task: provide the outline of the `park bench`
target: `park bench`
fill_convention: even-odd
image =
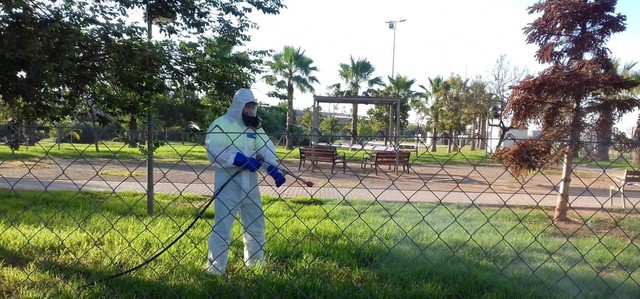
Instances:
[[[326,162],[332,164],[331,172],[333,173],[336,164],[341,163],[342,165],[343,173],[346,173],[346,159],[345,154],[340,155],[335,147],[331,146],[323,146],[315,145],[317,146],[299,147],[300,154],[299,163],[299,171],[308,159],[311,163],[313,168],[317,167],[317,162]]]
[[[406,151],[382,151],[378,152],[372,152],[371,154],[363,156],[361,167],[366,174],[366,168],[369,164],[375,171],[376,176],[377,174],[377,170],[380,165],[389,165],[389,168],[394,165],[394,171],[396,174],[398,170],[398,166],[402,165],[403,171],[407,171],[409,174],[410,166],[410,152]]]
[[[613,206],[613,196],[620,191],[621,195],[622,204],[623,208],[626,208],[625,191],[625,187],[634,186],[640,186],[640,171],[632,170],[625,170],[624,175],[618,179],[618,184],[610,186],[609,196],[610,206]],[[639,189],[634,191],[640,191]]]

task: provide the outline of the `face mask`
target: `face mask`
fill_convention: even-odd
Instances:
[[[243,110],[242,115],[243,123],[248,127],[255,129],[253,130],[257,129],[261,126],[262,120],[257,115],[257,107],[253,105],[253,109],[245,107]]]
[[[262,121],[260,117],[256,116],[252,116],[244,114],[242,114],[243,123],[248,127],[250,127],[254,129],[257,129],[261,127]]]

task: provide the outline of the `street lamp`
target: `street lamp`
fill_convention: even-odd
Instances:
[[[392,65],[391,78],[395,79],[395,51],[396,31],[397,23],[406,21],[406,19],[401,19],[397,20],[391,20],[384,23],[387,23],[389,28],[393,30],[393,46],[392,61]],[[392,125],[393,105],[389,105],[389,118],[388,135],[389,143],[392,133]],[[397,109],[399,112],[399,103]],[[386,139],[385,142],[385,146],[387,142],[387,140]],[[398,120],[399,118],[399,113],[398,115]]]
[[[153,127],[152,121],[153,121],[152,101],[151,97],[148,95],[147,127],[147,214],[152,216],[154,208],[154,172],[153,163],[154,158]],[[158,24],[167,24],[171,22],[176,18],[175,13],[171,11],[163,11],[161,10],[167,7],[160,7],[158,3],[147,2],[146,7],[147,37],[149,43],[152,42],[153,35],[152,34],[152,26],[154,22]]]
[[[394,69],[395,61],[395,51],[396,31],[396,27],[397,27],[396,23],[403,22],[407,21],[405,20],[407,19],[401,19],[397,20],[393,20],[384,22],[388,24],[389,28],[393,30],[393,44],[392,63],[392,68],[391,77],[395,79],[395,73]]]

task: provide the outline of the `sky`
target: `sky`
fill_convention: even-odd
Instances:
[[[534,55],[537,47],[526,43],[522,29],[537,17],[527,13],[527,8],[537,1],[531,0],[295,0],[282,0],[286,6],[279,15],[252,14],[251,18],[258,24],[259,29],[251,31],[252,41],[246,46],[253,50],[268,49],[280,51],[287,45],[301,48],[319,70],[315,74],[320,82],[314,86],[316,95],[327,95],[328,86],[341,82],[338,75],[339,63],[349,63],[350,57],[368,59],[376,69],[375,76],[381,76],[386,83],[394,67],[396,74],[416,79],[415,91],[420,91],[419,84],[428,85],[428,79],[437,76],[459,75],[466,79],[481,76],[487,80],[498,59],[503,53],[512,65],[526,69],[533,74],[546,68],[535,60]],[[640,62],[640,0],[619,0],[615,11],[627,16],[627,31],[612,35],[607,45],[614,57],[620,58],[622,62]],[[257,82],[251,87],[259,101],[277,105],[277,100],[269,98],[266,94],[273,89],[262,82]],[[313,94],[295,93],[294,108],[312,107]],[[637,112],[625,116],[618,126],[622,131],[630,131],[637,117]],[[394,30],[390,29],[386,21],[397,21],[402,19],[407,21],[396,23],[394,56]],[[323,111],[336,110],[335,105],[325,104]],[[337,107],[338,112],[350,112],[350,107]],[[362,107],[359,112],[365,113],[368,107]]]

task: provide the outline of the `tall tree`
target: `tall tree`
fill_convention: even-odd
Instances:
[[[367,113],[370,117],[371,121],[382,128],[387,128],[388,136],[393,136],[393,129],[399,116],[400,124],[399,132],[394,133],[398,135],[407,128],[408,123],[409,111],[412,109],[410,103],[414,102],[418,95],[412,88],[416,81],[415,79],[410,79],[406,76],[397,75],[395,78],[388,76],[389,83],[383,87],[383,89],[373,93],[373,96],[389,98],[397,98],[401,99],[400,108],[400,116],[397,115],[397,109],[396,105],[377,105],[373,108],[367,111]],[[389,114],[391,110],[391,124],[389,124]]]
[[[628,90],[624,90],[620,92],[609,93],[609,91],[606,90],[594,93],[593,100],[587,102],[588,108],[592,109],[592,114],[595,114],[596,120],[594,124],[596,141],[596,159],[599,161],[609,161],[609,150],[612,140],[613,128],[615,121],[619,120],[623,115],[624,111],[617,110],[615,104],[618,99],[626,99],[635,96]],[[610,71],[624,78],[635,80],[640,82],[640,73],[631,71],[637,63],[629,63],[622,65],[619,59],[613,59]]]
[[[349,63],[340,63],[339,75],[345,84],[344,89],[342,89],[341,84],[337,83],[330,86],[331,92],[334,96],[348,96],[371,95],[373,91],[373,87],[383,85],[382,77],[374,77],[375,67],[365,58],[354,59],[351,55]],[[358,128],[357,124],[358,120],[358,105],[353,103],[352,114],[351,137],[351,143],[354,144],[358,143]],[[368,89],[362,90],[364,84]]]
[[[261,73],[260,68],[263,62],[262,58],[268,55],[269,51],[237,51],[238,42],[232,37],[224,36],[213,39],[202,39],[198,42],[185,42],[180,44],[177,52],[175,64],[181,66],[185,73],[191,74],[176,87],[181,90],[197,91],[204,94],[201,100],[206,107],[207,115],[201,118],[190,119],[197,122],[202,127],[207,127],[211,120],[225,113],[235,92],[240,87],[250,86],[254,81],[254,76]]]
[[[431,146],[431,152],[436,152],[437,150],[438,135],[440,124],[439,125],[440,116],[443,104],[443,99],[448,91],[449,89],[448,83],[444,80],[442,76],[437,76],[433,78],[429,78],[429,86],[428,88],[422,85],[419,86],[424,90],[425,95],[431,98],[431,105],[428,109],[431,120],[432,129]]]
[[[489,127],[498,127],[500,131],[499,139],[496,148],[500,148],[510,130],[517,128],[514,126],[507,120],[510,119],[510,115],[503,115],[504,108],[511,93],[511,87],[514,86],[523,78],[527,71],[511,64],[506,55],[502,54],[496,61],[496,63],[491,71],[490,79],[487,83],[488,90],[496,97],[496,102],[492,112],[489,117],[497,119],[497,122],[492,122]]]
[[[448,152],[452,152],[455,145],[455,150],[458,150],[458,140],[457,136],[464,132],[467,124],[471,123],[472,113],[468,110],[469,103],[468,80],[462,78],[458,75],[453,75],[446,79],[446,89],[442,91],[443,96],[440,100],[440,120],[438,124],[441,130],[446,131],[449,137]]]
[[[490,93],[488,91],[487,83],[480,78],[476,78],[469,86],[469,100],[468,111],[472,118],[472,129],[469,135],[471,139],[471,150],[475,150],[477,146],[484,150],[486,143],[486,133],[485,131],[488,125],[488,119],[487,117],[495,101],[495,97]]]
[[[286,125],[287,109],[287,105],[284,103],[279,103],[275,106],[261,105],[259,111],[260,115],[263,120],[263,127],[265,131],[270,133],[279,140],[283,136],[279,133],[284,131]]]
[[[536,43],[539,47],[535,55],[538,62],[551,65],[536,77],[528,76],[515,87],[509,99],[506,109],[513,113],[513,123],[522,128],[528,125],[531,120],[539,119],[542,131],[538,137],[517,143],[509,149],[496,151],[496,157],[505,161],[505,166],[511,168],[515,174],[524,176],[527,172],[546,167],[557,160],[557,155],[563,155],[563,171],[553,221],[567,221],[569,190],[573,168],[573,158],[580,146],[580,135],[584,128],[584,119],[588,113],[584,103],[598,92],[617,93],[637,86],[637,82],[623,78],[614,72],[605,45],[611,34],[625,30],[626,17],[615,12],[616,0],[589,1],[585,0],[548,0],[539,2],[528,8],[529,14],[542,13],[539,17],[524,28],[528,43]],[[611,105],[620,111],[628,111],[638,106],[638,100],[628,98],[617,101]],[[562,142],[560,150],[553,149],[551,141]]]
[[[153,0],[131,1],[126,0],[84,1],[63,0],[55,1],[35,0],[31,1],[19,0],[14,1],[4,1],[0,8],[0,93],[4,106],[17,117],[28,122],[44,119],[54,120],[63,118],[81,105],[89,94],[97,106],[107,111],[130,115],[133,120],[150,108],[140,104],[151,97],[190,84],[198,75],[191,72],[198,69],[189,64],[179,55],[175,55],[179,44],[198,34],[200,41],[221,38],[231,39],[233,46],[241,45],[250,39],[246,32],[257,25],[247,18],[253,10],[276,15],[283,6],[280,0],[263,0],[244,2],[224,0],[204,0],[197,3],[191,0]],[[128,17],[136,10],[145,10],[145,20],[169,19],[173,22],[157,23],[160,32],[170,37],[161,42],[150,42],[151,22],[141,23]],[[225,74],[226,78],[234,79],[239,70]],[[96,91],[109,91],[112,96],[105,95],[95,96]],[[57,97],[55,92],[61,92],[63,96]],[[226,64],[216,64],[217,69]],[[202,92],[207,89],[203,88],[196,91]]]
[[[266,82],[276,88],[276,91],[270,92],[269,96],[275,97],[281,100],[287,100],[286,148],[289,150],[293,149],[293,137],[295,118],[295,112],[293,107],[294,95],[294,90],[297,89],[302,93],[309,92],[314,93],[313,83],[319,83],[318,79],[312,74],[318,70],[313,64],[313,60],[305,55],[305,51],[291,46],[285,46],[281,52],[275,54],[272,61],[267,62],[267,65],[270,69],[271,73],[263,77]],[[280,91],[285,89],[286,93]]]
[[[424,134],[426,131],[426,126],[428,126],[428,123],[432,121],[429,114],[429,97],[428,90],[422,85],[418,86],[426,91],[420,92],[416,92],[416,97],[409,103],[413,111],[415,111],[417,118],[417,123],[416,134]]]

